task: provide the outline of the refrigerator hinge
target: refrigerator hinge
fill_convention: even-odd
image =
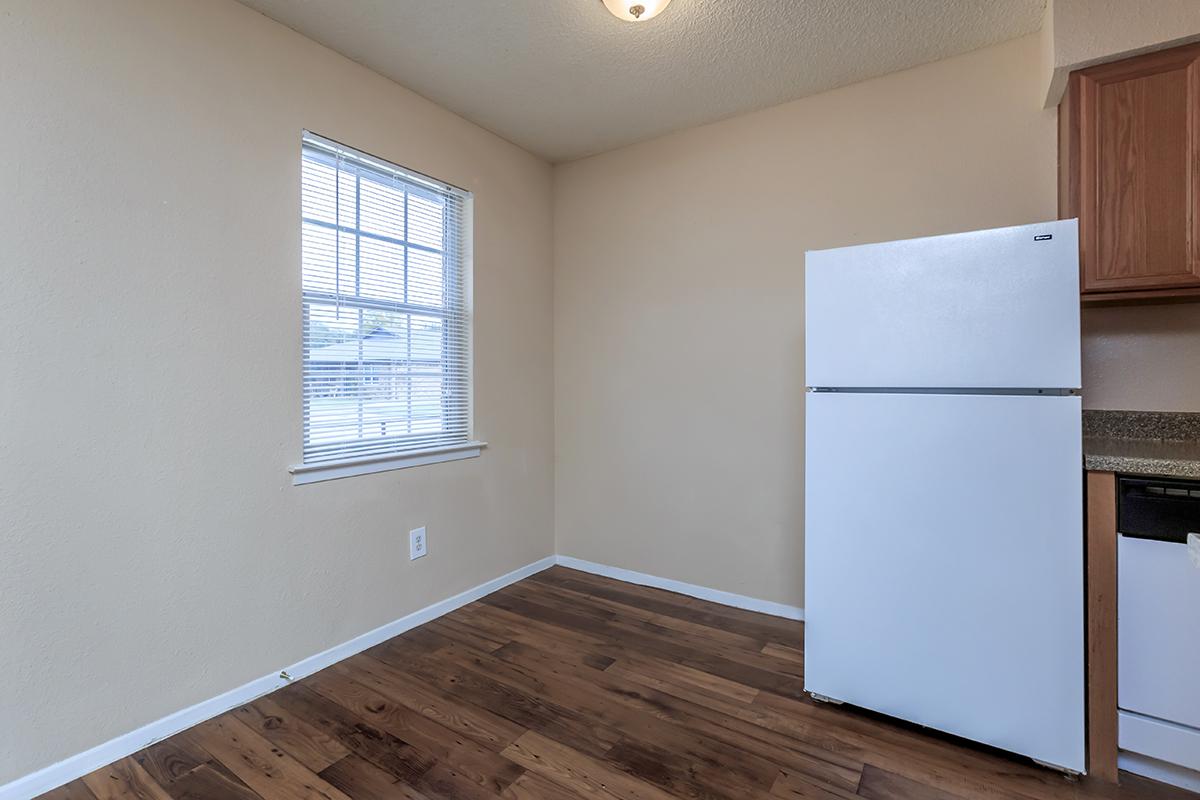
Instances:
[[[1083,773],[1078,771],[1055,764],[1039,760],[1035,758],[1030,758],[1034,763],[1042,767],[1061,773],[1067,779],[1071,781],[1077,781]]]
[[[809,692],[809,694],[814,701],[834,705],[841,705],[845,702],[840,700],[814,692]]]

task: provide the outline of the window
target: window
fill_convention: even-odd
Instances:
[[[470,333],[466,305],[466,263],[469,250],[468,193],[306,132],[302,159],[303,464],[293,468],[297,483],[474,455],[482,444],[470,441]]]

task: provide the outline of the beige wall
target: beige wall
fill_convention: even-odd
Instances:
[[[802,606],[803,367],[802,266],[804,250],[1049,219],[1056,215],[1055,111],[1038,108],[1038,40],[1035,36],[558,167],[555,175],[556,527],[559,553],[766,599]],[[1085,406],[1092,408],[1200,411],[1200,306],[1089,309],[1083,313]]]
[[[1038,107],[1038,36],[1034,36],[558,167],[555,172],[556,530],[560,553],[766,599],[802,606],[803,253],[809,249],[1037,221],[1055,216],[1055,112]]]
[[[4,378],[0,383],[0,740],[0,783],[244,683],[553,552],[551,170],[544,162],[230,0],[7,0],[0,9],[0,317]],[[287,469],[300,452],[299,173],[300,133],[306,127],[475,191],[475,385],[477,432],[491,446],[477,459],[293,488]],[[414,563],[407,560],[407,530],[428,525],[430,555]]]

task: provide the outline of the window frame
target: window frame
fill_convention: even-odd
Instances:
[[[301,461],[288,468],[296,485],[480,456],[486,443],[474,438],[472,281],[473,197],[470,192],[305,130],[301,139],[301,169],[314,152],[334,170],[335,180],[341,182],[342,160],[355,164],[354,226],[348,226],[337,216],[331,221],[309,218],[304,213],[305,188],[300,188],[300,232],[308,223],[331,232],[336,239],[346,235],[355,237],[354,270],[356,284],[353,294],[305,287],[305,261],[301,253]],[[447,381],[455,388],[442,395],[461,399],[453,408],[453,420],[466,431],[462,439],[423,447],[403,446],[404,442],[414,443],[430,437],[410,430],[406,433],[358,440],[369,453],[312,460],[310,397],[312,369],[308,331],[310,308],[315,305],[345,307],[357,313],[373,311],[441,319],[442,352],[438,362],[444,387]],[[444,208],[443,219],[445,246],[440,249],[409,240],[407,209],[403,239],[361,228],[361,181],[390,174],[407,184],[406,193],[426,189],[434,201],[453,195],[461,205],[456,224]],[[441,305],[433,305],[361,295],[361,243],[364,239],[404,247],[404,280],[407,288],[409,251],[414,250],[441,255],[443,266]],[[462,331],[457,333],[450,322],[461,319]],[[342,263],[334,263],[334,276],[341,276]],[[408,369],[412,369],[410,328]],[[408,388],[411,404],[412,383]],[[338,450],[336,442],[328,448]]]

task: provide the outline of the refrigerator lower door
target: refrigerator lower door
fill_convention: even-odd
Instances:
[[[812,692],[1081,772],[1085,769],[1083,557],[1080,404],[1079,397],[847,393],[806,394],[805,593],[805,689]]]

